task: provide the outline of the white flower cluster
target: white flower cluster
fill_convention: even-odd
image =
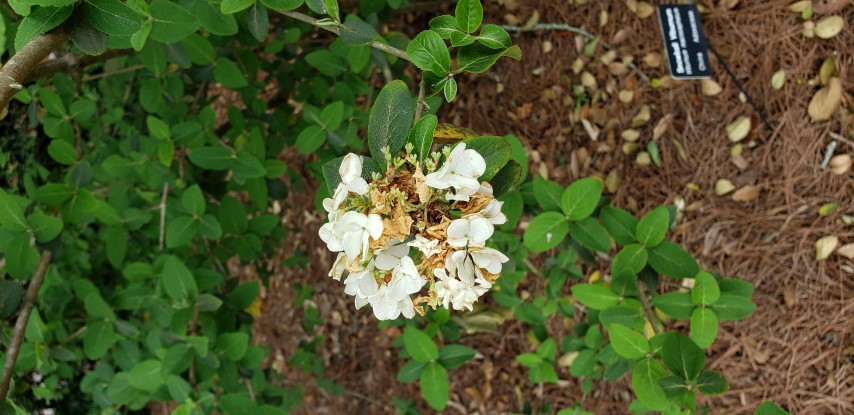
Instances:
[[[485,246],[496,226],[506,222],[507,218],[501,211],[502,203],[494,198],[489,184],[477,181],[486,169],[485,159],[478,153],[461,143],[445,154],[443,165],[438,166],[442,154],[434,153],[423,163],[428,174],[422,172],[421,163],[412,153],[408,145],[405,158],[392,158],[384,175],[374,174],[370,183],[362,177],[362,159],[353,153],[344,158],[339,170],[341,180],[332,197],[324,200],[323,205],[328,214],[328,221],[318,232],[330,251],[340,253],[328,275],[339,281],[345,275],[345,293],[354,296],[357,309],[370,304],[376,317],[381,320],[394,319],[402,315],[407,318],[424,313],[423,306],[472,310],[473,303],[493,286],[508,258],[503,253]]]

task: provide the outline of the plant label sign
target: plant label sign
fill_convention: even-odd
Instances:
[[[675,79],[699,79],[711,77],[712,73],[708,56],[708,43],[703,33],[697,6],[692,4],[689,5],[658,5],[658,12],[671,76]]]

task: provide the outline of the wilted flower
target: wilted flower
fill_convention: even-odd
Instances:
[[[508,220],[501,210],[503,203],[495,199],[490,185],[477,181],[485,170],[485,161],[480,154],[461,143],[448,153],[444,163],[437,166],[434,159],[426,163],[426,170],[422,170],[421,161],[409,154],[403,158],[391,157],[387,171],[368,182],[362,176],[362,158],[352,153],[343,158],[339,171],[341,181],[330,198],[323,200],[323,206],[329,221],[320,228],[320,236],[330,251],[339,253],[329,273],[330,277],[339,280],[345,275],[345,293],[354,297],[357,309],[370,304],[376,319],[385,320],[424,314],[424,306],[434,307],[441,306],[458,310],[472,310],[474,304],[492,285],[499,275],[503,264],[509,260],[506,255],[485,245],[494,232],[494,227]]]

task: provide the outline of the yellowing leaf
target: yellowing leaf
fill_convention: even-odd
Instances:
[[[773,89],[777,90],[781,89],[784,85],[786,76],[786,72],[782,69],[776,72],[775,72],[771,79],[771,84]]]
[[[829,257],[833,253],[837,247],[839,243],[838,237],[830,235],[832,236],[826,236],[820,239],[815,243],[816,255],[816,261],[822,261]]]
[[[730,141],[734,142],[738,142],[742,140],[747,137],[751,130],[751,121],[750,117],[746,116],[741,116],[727,126],[726,129],[727,135]]]
[[[452,144],[470,138],[478,136],[476,132],[470,129],[445,123],[439,123],[435,129],[433,134],[434,142],[441,144]]]
[[[851,169],[852,165],[852,158],[847,154],[844,154],[833,157],[829,163],[829,168],[831,172],[837,175],[844,175],[848,173]]]
[[[733,193],[732,199],[735,201],[743,201],[745,202],[754,200],[758,197],[760,189],[758,186],[746,186]]]
[[[843,246],[836,250],[836,253],[848,259],[850,259],[854,260],[854,243],[850,243]]]
[[[835,36],[841,32],[845,25],[844,19],[838,15],[831,15],[818,22],[815,27],[814,32],[817,37],[824,39],[829,39]]]
[[[722,92],[722,88],[719,83],[712,79],[702,79],[701,82],[701,91],[703,95],[710,96],[716,96]]]
[[[829,80],[828,85],[817,92],[809,103],[808,112],[811,118],[816,121],[826,121],[831,117],[838,107],[842,98],[842,88],[841,83],[838,77],[834,77]]]

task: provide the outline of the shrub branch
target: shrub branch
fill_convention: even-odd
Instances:
[[[39,35],[22,47],[0,70],[0,108],[5,108],[9,101],[23,88],[23,84],[36,67],[52,52],[59,48],[68,40],[69,35],[60,27],[44,34]]]
[[[29,318],[39,291],[44,279],[47,269],[52,257],[52,252],[47,250],[42,253],[41,260],[28,288],[19,314],[13,332],[13,336],[8,348],[4,368],[3,377],[0,381],[0,402],[4,402],[6,398],[10,385],[20,347],[25,337],[25,333]]]
[[[302,13],[291,11],[277,11],[278,13],[310,24],[314,26],[330,32],[339,35],[339,30],[337,26],[324,25],[318,24],[318,20]],[[405,51],[377,41],[371,41],[368,45],[376,49],[395,56],[404,60],[409,61]]]

